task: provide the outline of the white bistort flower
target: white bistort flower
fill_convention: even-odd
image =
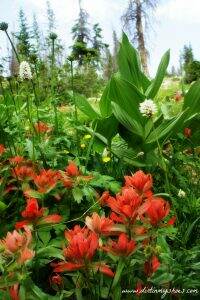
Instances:
[[[142,115],[147,117],[151,117],[155,114],[157,113],[157,107],[155,103],[150,99],[146,99],[144,102],[140,103],[139,109]]]
[[[185,198],[186,194],[181,188],[178,193],[178,197],[183,198]]]
[[[32,79],[32,74],[30,66],[28,62],[27,61],[23,61],[20,63],[19,72],[19,76],[21,80],[28,80]]]

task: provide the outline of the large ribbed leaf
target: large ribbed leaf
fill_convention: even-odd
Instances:
[[[138,155],[140,153],[135,151],[131,148],[128,148],[128,145],[124,142],[123,141],[119,141],[112,144],[112,152],[118,157],[127,163],[131,165],[133,165],[137,167],[143,167],[146,165],[143,159]]]
[[[141,88],[141,68],[137,53],[136,51],[129,42],[129,41],[125,33],[123,33],[122,42],[120,46],[120,47],[117,59],[118,59],[118,63],[120,74],[121,74],[123,78],[132,83],[139,89]]]
[[[126,128],[133,133],[142,137],[143,135],[143,129],[141,125],[137,120],[130,117],[127,112],[122,109],[119,105],[113,102],[112,103],[113,112],[117,120]]]
[[[168,50],[163,56],[159,65],[155,79],[152,82],[146,91],[146,97],[152,99],[155,97],[158,92],[161,85],[166,74],[166,71],[169,63],[170,57],[170,50]]]
[[[117,133],[117,130],[119,122],[118,121],[113,114],[110,117],[106,118],[99,119],[94,122],[94,127],[96,127],[96,132],[100,134],[106,138],[109,142]]]
[[[108,83],[103,93],[99,103],[99,106],[102,117],[105,117],[103,118],[110,116],[112,113],[111,106],[111,102],[108,96],[109,92],[109,89],[110,83]]]
[[[144,96],[134,85],[118,76],[113,76],[110,83],[109,96],[110,100],[113,102],[117,103],[119,107],[123,109],[130,117],[138,122],[142,122],[143,119],[141,114],[139,110],[139,103],[143,101],[145,97]]]
[[[198,113],[200,113],[200,81],[197,81],[191,86],[187,94],[185,95],[183,109],[186,110],[184,109],[188,108],[188,110],[186,118],[187,119],[191,118],[194,115]]]
[[[98,113],[94,110],[88,101],[84,96],[78,95],[75,100],[76,100],[76,104],[79,109],[92,120],[95,119],[99,118],[100,117]]]
[[[177,117],[171,118],[173,119],[163,121],[160,125],[151,132],[146,139],[145,143],[148,144],[150,144],[155,142],[158,140],[162,139],[168,135],[168,134],[173,132],[183,121],[187,112],[188,111],[183,111],[185,112],[181,112]]]

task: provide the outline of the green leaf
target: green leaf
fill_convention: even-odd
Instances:
[[[4,212],[2,211],[6,210],[7,206],[4,202],[0,201],[0,212]]]
[[[120,46],[120,47],[117,58],[118,61],[119,71],[122,77],[126,80],[133,84],[134,84],[140,91],[142,86],[141,75],[141,66],[138,54],[137,52],[130,43],[125,33],[123,33],[122,42]]]
[[[198,217],[198,218],[194,220],[195,221],[191,223],[185,233],[182,239],[184,244],[186,244],[188,242],[190,235],[191,234],[194,227],[200,219],[200,217]]]
[[[143,129],[139,122],[138,122],[134,119],[130,117],[126,111],[125,111],[117,104],[113,102],[112,101],[112,106],[114,114],[118,121],[125,127],[130,131],[133,133],[142,137],[143,135]]]
[[[118,122],[114,115],[112,113],[112,115],[106,118],[96,120],[93,127],[97,126],[96,127],[96,132],[100,134],[105,137],[108,141],[112,141],[111,140],[117,133],[117,128],[119,123]]]
[[[92,120],[99,118],[99,114],[95,111],[87,100],[84,96],[78,95],[77,97],[76,95],[75,101],[76,99],[76,104],[79,109]]]
[[[139,110],[139,104],[143,101],[145,97],[134,85],[127,81],[117,76],[113,76],[111,80],[109,92],[109,98],[110,98],[112,102],[114,102],[119,105],[119,107],[123,109],[129,116],[138,122],[142,121],[144,119],[143,118]]]
[[[191,86],[188,92],[185,96],[184,100],[183,109],[184,111],[187,107],[188,108],[188,112],[186,118],[186,120],[197,113],[200,113],[200,81],[197,81]]]
[[[146,97],[152,99],[155,97],[158,92],[161,85],[165,76],[167,68],[169,63],[170,57],[170,50],[168,50],[163,56],[159,65],[155,79],[152,82],[146,91]]]
[[[47,245],[51,238],[51,236],[50,231],[44,230],[43,231],[39,230],[38,233],[40,240],[44,243],[42,244]]]
[[[152,131],[146,139],[145,143],[148,144],[150,144],[155,142],[158,140],[162,139],[168,135],[170,133],[172,133],[175,128],[177,128],[184,119],[186,114],[186,111],[185,111],[181,113],[176,117],[170,120],[166,120],[162,122],[159,126]]]
[[[99,104],[100,111],[103,118],[105,118],[111,115],[112,113],[111,106],[111,102],[108,96],[109,94],[110,82],[109,82],[104,90],[104,91],[101,97]]]
[[[160,286],[161,285],[168,283],[172,281],[174,277],[174,275],[169,273],[164,273],[158,276],[156,275],[159,275],[155,273],[153,277],[152,277],[150,281],[155,284]]]
[[[57,258],[63,260],[64,260],[64,256],[62,254],[62,250],[58,248],[51,246],[45,246],[44,248],[40,248],[37,252],[37,257],[40,258]]]
[[[79,187],[75,187],[74,189],[73,187],[72,193],[75,201],[79,204],[81,203],[83,197],[83,193],[81,189]]]
[[[125,266],[125,264],[123,260],[121,258],[118,263],[117,269],[115,275],[114,280],[113,278],[112,289],[114,289],[116,287],[119,281],[123,270]]]

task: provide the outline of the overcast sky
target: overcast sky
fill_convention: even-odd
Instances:
[[[161,0],[159,5],[155,13],[154,31],[150,33],[148,41],[148,48],[150,52],[150,66],[151,74],[155,74],[156,68],[163,53],[169,48],[171,49],[171,65],[179,66],[179,56],[184,44],[191,44],[193,48],[196,59],[200,59],[200,0]],[[90,16],[90,24],[99,23],[103,30],[104,42],[112,44],[112,32],[114,28],[120,36],[122,26],[120,18],[127,6],[128,0],[82,0],[82,5],[88,12]],[[38,20],[42,30],[46,28],[47,23],[46,12],[46,0],[0,0],[0,22],[5,21],[9,23],[9,29],[12,31],[17,29],[18,19],[18,12],[20,8],[23,8],[30,25],[32,22],[32,16],[34,12],[37,16]],[[51,5],[56,15],[57,33],[67,48],[71,43],[71,29],[78,14],[78,0],[50,0]],[[0,57],[6,54],[7,42],[4,33],[0,31]]]

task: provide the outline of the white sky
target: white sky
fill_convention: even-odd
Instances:
[[[163,53],[169,48],[171,49],[171,65],[179,66],[179,54],[184,44],[191,43],[196,59],[200,59],[200,41],[199,37],[200,27],[200,0],[161,0],[155,14],[154,32],[149,35],[148,46],[150,53],[150,66],[151,74],[155,74],[156,68]],[[82,0],[82,5],[88,12],[90,16],[90,24],[99,23],[103,30],[104,42],[112,44],[112,30],[115,29],[120,36],[121,30],[121,23],[120,18],[127,6],[128,0]],[[46,28],[47,23],[46,12],[46,0],[0,0],[0,22],[5,21],[9,23],[9,30],[17,30],[18,10],[22,7],[27,17],[29,23],[31,24],[32,20],[32,14],[36,13],[40,25],[42,29]],[[67,48],[71,43],[71,29],[78,14],[78,0],[49,0],[56,16],[57,26],[57,33]],[[7,42],[3,32],[0,32],[0,57],[6,53]]]

